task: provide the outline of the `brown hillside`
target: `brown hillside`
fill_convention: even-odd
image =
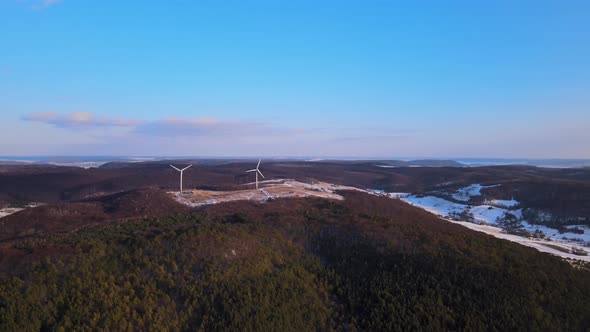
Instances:
[[[32,236],[39,236],[72,231],[84,226],[106,223],[121,220],[132,220],[157,217],[189,212],[189,208],[178,203],[163,191],[144,189],[110,195],[98,198],[75,202],[52,204],[24,210],[0,219],[0,244]]]

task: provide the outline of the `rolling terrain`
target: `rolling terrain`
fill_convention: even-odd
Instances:
[[[559,259],[510,242],[496,239],[438,219],[403,202],[359,192],[343,192],[343,201],[314,198],[277,199],[266,203],[239,201],[213,205],[165,216],[98,224],[64,233],[44,234],[33,240],[24,240],[2,249],[0,289],[0,330],[142,329],[209,330],[419,330],[585,330],[590,323],[587,307],[590,302],[590,272],[573,267]]]
[[[149,189],[140,189],[71,202],[65,202],[50,204],[23,210],[0,219],[0,247],[11,247],[15,240],[30,238],[36,238],[51,234],[71,232],[85,226],[104,224],[124,220],[138,220],[152,217],[166,216],[177,213],[179,214],[188,212],[189,208],[179,204],[163,191]]]
[[[50,166],[5,166],[0,169],[0,189],[4,204],[25,208],[0,220],[0,330],[144,329],[207,330],[490,330],[585,330],[590,324],[590,266],[581,262],[566,262],[556,257],[448,222],[403,201],[367,191],[346,189],[365,188],[414,192],[415,197],[425,196],[472,204],[489,197],[522,199],[525,190],[538,190],[534,183],[547,183],[549,190],[582,190],[587,184],[587,170],[552,170],[527,167],[437,168],[375,166],[374,162],[264,162],[261,168],[273,186],[266,190],[275,197],[242,198],[253,179],[242,172],[253,165],[245,162],[212,161],[197,165],[185,174],[185,187],[194,188],[193,195],[182,198],[208,204],[181,204],[172,192],[177,188],[178,174],[162,163],[108,164],[101,168],[90,169]],[[583,190],[564,199],[586,202]],[[483,183],[477,195],[472,195],[471,183]],[[531,203],[552,197],[536,195]],[[583,211],[583,204],[566,211]],[[318,187],[318,180],[333,182]],[[27,208],[30,202],[45,204]],[[210,205],[211,197],[221,200]]]
[[[529,208],[531,213],[540,216],[531,222],[556,227],[566,225],[590,225],[590,169],[556,169],[525,166],[461,167],[382,167],[387,161],[365,161],[347,162],[325,161],[310,162],[292,161],[274,161],[262,163],[267,179],[292,179],[303,182],[320,181],[359,188],[440,196],[473,184],[500,185],[484,190],[485,194],[471,202],[475,204],[489,198],[505,200],[516,199],[523,208]],[[71,167],[45,166],[0,166],[0,207],[25,205],[32,202],[47,203],[70,202],[142,188],[173,190],[177,188],[178,176],[165,162],[147,162],[143,163],[110,163],[97,168],[86,169]],[[194,167],[187,171],[185,178],[185,187],[206,190],[239,190],[243,184],[253,181],[252,177],[243,171],[252,167],[252,163],[226,160],[194,161],[174,161],[179,164],[194,163]]]

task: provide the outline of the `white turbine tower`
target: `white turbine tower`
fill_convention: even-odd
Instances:
[[[259,169],[260,163],[261,163],[261,159],[259,159],[259,161],[255,169],[252,169],[245,172],[255,172],[256,176],[256,189],[260,188],[259,187],[258,182],[258,175],[262,176],[263,180],[264,178],[264,176]]]
[[[170,165],[171,167],[180,172],[180,192],[182,195],[183,189],[183,172],[192,166],[192,164],[182,169],[180,169],[172,165]]]

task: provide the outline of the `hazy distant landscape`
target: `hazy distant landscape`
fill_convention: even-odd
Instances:
[[[571,168],[590,167],[590,159],[515,159],[457,158],[439,158],[431,159],[409,158],[392,158],[392,160],[388,160],[381,166],[386,167],[400,166],[429,167],[451,166],[462,167],[490,166],[499,165],[524,165],[553,168]],[[80,167],[84,168],[99,167],[105,164],[116,162],[164,161],[169,160],[191,160],[195,157],[170,157],[146,156],[126,157],[120,156],[116,157],[112,156],[36,156],[0,156],[0,165],[23,164],[43,164]],[[356,162],[360,160],[352,157],[338,157],[330,158],[308,157],[292,158],[294,157],[280,157],[269,159],[274,160],[301,161],[347,161]],[[202,156],[197,159],[207,161],[225,161],[246,160],[251,158],[245,157],[227,157],[223,158]],[[372,160],[377,161],[383,160],[383,158],[368,158],[363,160],[368,161]]]

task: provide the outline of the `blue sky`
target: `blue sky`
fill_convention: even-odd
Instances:
[[[578,1],[210,1],[0,0],[0,155],[182,155],[209,156],[474,157],[590,158],[590,1]]]

